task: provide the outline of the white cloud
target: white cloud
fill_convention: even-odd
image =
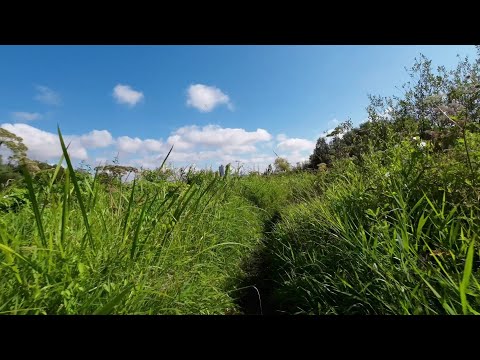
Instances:
[[[113,96],[117,101],[118,103],[122,104],[126,104],[131,107],[135,106],[139,102],[145,98],[142,92],[134,90],[128,85],[117,84],[114,88],[113,92]]]
[[[12,116],[18,121],[31,121],[39,119],[42,117],[40,113],[22,112],[11,112]]]
[[[122,136],[117,139],[117,146],[120,151],[130,153],[134,153],[138,151],[142,145],[143,141],[141,139],[137,138],[131,138],[127,136]]]
[[[315,147],[316,141],[306,139],[298,138],[288,138],[285,134],[281,134],[276,137],[278,142],[276,148],[279,150],[276,150],[279,156],[287,159],[288,162],[294,166],[295,166],[297,162],[302,162],[308,159]],[[272,162],[275,160],[273,158]]]
[[[39,85],[37,85],[36,88],[38,92],[35,96],[34,99],[43,103],[51,105],[60,105],[61,103],[61,99],[60,94],[45,86]]]
[[[294,152],[286,156],[286,157],[290,164],[295,165],[296,165],[297,162],[303,162],[309,159],[310,153],[306,154],[305,154],[298,152]]]
[[[225,152],[250,152],[255,151],[255,144],[259,142],[269,141],[272,137],[265,129],[259,129],[250,132],[240,128],[222,128],[216,125],[210,125],[199,127],[194,125],[180,128],[173,133],[167,140],[167,144],[175,144],[176,149],[178,144],[181,149],[190,149],[196,147],[214,147],[222,149]]]
[[[208,112],[212,111],[215,107],[219,105],[224,104],[231,110],[233,110],[233,106],[228,95],[224,94],[221,90],[213,86],[209,86],[201,84],[194,84],[189,87],[187,92],[188,94],[187,105],[194,107],[201,112]]]
[[[117,147],[119,151],[127,153],[146,152],[159,152],[163,150],[163,143],[158,140],[149,139],[143,140],[137,137],[133,138],[126,136],[121,136],[116,140]]]
[[[173,135],[169,136],[167,140],[167,144],[170,146],[174,145],[176,151],[181,151],[190,149],[194,146],[193,143],[188,142],[188,140],[184,139],[181,134],[174,133]]]
[[[193,125],[182,127],[172,132],[165,141],[161,139],[144,139],[137,137],[122,136],[114,139],[108,130],[94,130],[85,134],[69,135],[64,135],[65,143],[70,144],[69,153],[74,161],[84,160],[94,166],[114,158],[118,152],[121,164],[154,168],[160,165],[173,144],[174,148],[167,162],[173,162],[173,166],[182,166],[194,164],[199,164],[200,168],[211,165],[215,169],[221,164],[231,163],[235,165],[238,160],[246,166],[255,167],[260,166],[261,170],[274,161],[274,155],[270,148],[262,146],[274,142],[273,136],[263,129],[252,131],[240,128],[223,128],[217,125],[209,125],[201,127]],[[28,156],[33,159],[44,161],[57,161],[61,154],[61,150],[57,134],[41,130],[26,124],[3,124],[1,126],[23,138],[28,148]],[[297,148],[287,145],[285,149],[289,150]],[[105,147],[105,150],[100,152],[94,150]],[[291,151],[288,156],[295,156],[295,151]],[[290,144],[289,139],[285,138],[286,144]]]
[[[21,137],[24,143],[28,148],[28,156],[33,159],[42,161],[54,158],[58,158],[62,153],[59,140],[58,135],[41,130],[26,124],[10,124],[2,124],[1,127]],[[86,149],[78,142],[72,142],[69,148],[69,154],[72,158],[82,160],[88,158]],[[67,145],[71,139],[65,135],[64,139]]]
[[[158,140],[134,138],[126,136],[119,137],[116,142],[118,150],[124,153],[124,158],[130,154],[141,154],[136,157],[124,160],[132,166],[141,166],[145,168],[153,168],[159,166],[173,144],[174,148],[168,160],[180,166],[197,163],[210,164],[215,167],[222,163],[233,163],[237,160],[246,163],[255,163],[262,166],[263,164],[258,164],[260,159],[266,163],[265,156],[259,152],[255,145],[270,141],[273,137],[265,130],[248,131],[244,129],[222,128],[216,125],[211,125],[200,127],[194,125],[179,128],[170,135],[165,142]],[[254,159],[249,158],[250,154]]]
[[[288,138],[290,139],[285,139],[278,144],[278,148],[281,150],[294,152],[292,151],[312,151],[315,147],[315,142],[306,139],[294,138]]]
[[[146,139],[145,141],[144,139],[145,148],[147,151],[158,152],[162,151],[164,147],[162,141],[151,139]]]
[[[107,147],[113,143],[113,139],[111,134],[106,130],[94,130],[89,133],[79,137],[80,142],[86,147],[90,148],[94,148]]]
[[[62,152],[58,136],[57,134],[41,130],[26,124],[11,124],[7,123],[0,126],[22,138],[24,143],[28,148],[28,156],[33,159],[43,161],[61,157]],[[100,131],[94,130],[91,132],[80,136],[74,135],[65,135],[64,138],[66,145],[70,144],[68,149],[70,157],[77,160],[87,160],[88,156],[87,149],[105,147],[111,144],[113,141],[111,134],[105,130]]]
[[[137,158],[132,159],[127,162],[127,165],[139,168],[141,167],[147,169],[152,169],[157,168],[161,165],[162,161],[159,161],[156,157],[148,156],[147,157]]]

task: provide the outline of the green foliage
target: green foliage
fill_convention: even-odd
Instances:
[[[320,137],[317,141],[316,146],[313,153],[310,157],[308,166],[313,169],[318,169],[319,164],[326,164],[327,166],[331,164],[331,157],[330,150],[329,146],[324,137]]]
[[[286,159],[276,158],[274,173],[241,175],[241,165],[232,172],[228,163],[224,178],[210,170],[164,168],[173,146],[158,169],[140,171],[114,163],[97,169],[95,176],[83,169],[74,170],[59,130],[64,158],[55,166],[27,159],[21,139],[6,131],[0,132],[0,145],[6,145],[13,153],[9,164],[0,164],[0,276],[0,314],[213,314],[238,313],[239,280],[248,279],[244,265],[260,252],[268,262],[266,270],[274,288],[267,291],[252,280],[246,287],[255,287],[259,300],[268,300],[273,310],[296,314],[480,314],[480,183],[480,57],[472,63],[465,58],[452,72],[440,67],[434,71],[429,60],[421,56],[410,70],[411,82],[404,85],[402,97],[370,96],[367,121],[354,128],[351,121],[344,122],[326,137],[320,137],[308,162],[292,168]],[[125,181],[127,173],[135,173],[134,181]],[[25,170],[24,177],[19,177],[21,167]],[[65,158],[68,168],[60,166]]]
[[[26,157],[27,147],[23,143],[23,139],[3,128],[0,128],[0,148],[3,146],[10,150],[11,154],[9,158],[9,162],[14,161],[20,161]],[[1,155],[0,157],[0,165],[2,162]]]
[[[283,208],[270,240],[270,255],[276,269],[281,269],[275,277],[277,285],[276,296],[278,309],[292,313],[354,314],[480,314],[480,248],[479,243],[480,189],[478,185],[480,153],[479,141],[480,103],[480,59],[471,64],[466,58],[451,72],[440,66],[435,74],[429,60],[422,56],[410,71],[413,82],[404,85],[404,96],[390,98],[370,97],[369,120],[356,128],[343,124],[332,133],[333,140],[328,143],[321,137],[309,162],[312,168],[317,167],[321,156],[329,171],[319,171],[317,183],[319,197]]]
[[[276,294],[279,309],[292,313],[347,314],[428,314],[473,313],[480,311],[480,270],[478,238],[480,233],[478,219],[480,215],[477,198],[470,206],[460,203],[446,191],[435,186],[437,173],[430,173],[431,161],[428,154],[414,142],[406,142],[390,147],[388,152],[373,151],[361,168],[350,160],[337,163],[329,172],[323,175],[322,183],[325,190],[320,197],[285,208],[281,213],[282,221],[276,225],[270,244],[275,268],[280,269],[277,279],[278,289]],[[440,161],[450,161],[445,155]]]
[[[277,157],[274,163],[276,173],[277,172],[287,172],[291,170],[291,166],[290,164],[286,159],[281,157]]]
[[[21,178],[21,175],[17,168],[11,165],[7,164],[0,164],[0,188],[5,187],[9,184]]]
[[[18,210],[20,206],[28,202],[28,192],[26,189],[12,186],[13,187],[9,187],[4,191],[0,191],[0,213],[8,211],[14,211]]]
[[[139,176],[143,179],[150,182],[154,183],[163,181],[167,181],[168,179],[172,179],[174,176],[174,171],[171,169],[165,169],[165,168],[161,170],[156,169],[154,170],[145,169],[140,172]]]
[[[315,191],[314,186],[316,179],[315,175],[304,172],[303,173],[283,174],[277,174],[268,176],[250,175],[238,182],[242,196],[249,200],[252,204],[265,211],[265,216],[264,220],[268,220],[288,204],[294,202],[300,202],[315,195]]]
[[[0,218],[0,313],[5,314],[196,314],[222,314],[237,309],[232,293],[234,281],[241,273],[240,265],[260,241],[262,226],[259,211],[236,193],[237,182],[226,178],[212,177],[193,183],[154,183],[144,180],[115,186],[113,192],[90,176],[81,177],[71,166],[65,147],[64,152],[69,168],[55,186],[59,170],[44,176],[51,176],[46,186],[34,183],[28,175],[29,194],[27,203],[15,212],[5,212]]]
[[[111,185],[117,185],[121,184],[124,179],[128,178],[131,174],[135,175],[139,170],[134,167],[128,166],[124,166],[117,164],[113,164],[111,165],[105,165],[96,167],[95,169],[97,173],[98,181],[101,183]],[[144,176],[151,179],[153,174],[147,172]],[[89,176],[88,172],[84,172],[85,176]],[[82,172],[77,170],[76,173],[80,173]]]

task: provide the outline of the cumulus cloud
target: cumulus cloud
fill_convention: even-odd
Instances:
[[[119,104],[126,104],[131,107],[135,106],[139,102],[145,98],[142,92],[134,90],[128,85],[117,84],[113,90],[113,96]]]
[[[134,153],[138,151],[142,145],[143,141],[141,139],[137,138],[133,138],[126,136],[122,136],[117,139],[117,147],[120,151],[130,153]]]
[[[147,168],[158,167],[173,144],[174,148],[168,160],[178,165],[200,163],[217,166],[221,163],[225,164],[237,161],[258,165],[260,158],[263,162],[267,161],[258,150],[256,145],[270,141],[272,137],[265,129],[258,129],[254,131],[248,131],[244,129],[225,128],[215,125],[209,125],[202,127],[193,125],[182,127],[171,133],[165,142],[158,140],[134,138],[126,136],[119,137],[116,142],[117,149],[125,154],[141,154],[126,161],[131,165]]]
[[[159,166],[173,144],[174,149],[169,158],[168,162],[173,162],[175,166],[183,166],[197,164],[216,167],[221,164],[231,163],[236,165],[237,161],[248,167],[255,168],[260,167],[262,171],[275,160],[271,148],[265,148],[263,145],[275,142],[271,134],[262,128],[250,131],[240,128],[224,128],[217,125],[197,126],[193,125],[179,128],[171,133],[166,140],[124,136],[115,138],[106,130],[94,130],[84,134],[64,135],[66,144],[70,143],[69,152],[72,159],[76,161],[84,160],[94,166],[112,159],[118,152],[120,163],[127,165],[148,168],[154,168]],[[62,154],[57,134],[45,131],[26,124],[17,123],[11,124],[7,123],[0,126],[23,138],[28,148],[28,156],[33,159],[44,161],[56,161]],[[297,150],[305,147],[300,139],[289,139],[285,136],[282,147],[291,156],[295,156]],[[101,153],[94,149],[105,148]],[[297,146],[291,145],[298,142]]]
[[[289,138],[287,139],[282,140],[284,141],[279,142],[278,147],[280,150],[291,151],[291,152],[296,151],[313,151],[316,145],[314,141],[306,140],[308,139],[293,138]]]
[[[42,117],[40,113],[24,112],[12,112],[11,114],[15,120],[20,121],[31,121],[40,119]]]
[[[201,112],[209,112],[213,110],[216,106],[224,104],[231,110],[233,110],[233,106],[230,100],[229,96],[224,93],[219,89],[213,86],[209,86],[201,84],[193,84],[188,88],[187,93],[188,96],[187,101],[187,105],[193,107],[197,109]]]
[[[309,152],[308,154],[297,152],[293,152],[287,156],[287,160],[291,163],[290,164],[294,165],[299,162],[303,162],[309,159]]]
[[[145,148],[147,151],[158,152],[162,151],[164,149],[163,142],[158,140],[150,139],[146,139],[145,141],[144,139]]]
[[[126,136],[122,136],[117,139],[116,143],[119,151],[127,153],[146,152],[159,152],[163,150],[163,145],[162,141],[158,140],[150,139],[143,140],[137,137],[133,138]]]
[[[61,103],[61,99],[60,94],[51,89],[46,86],[41,85],[37,85],[36,87],[37,93],[34,97],[34,99],[43,103],[50,105],[60,105]]]
[[[190,149],[196,147],[214,147],[222,149],[225,152],[248,152],[255,151],[255,144],[260,142],[269,141],[272,137],[265,129],[259,129],[250,132],[240,128],[223,128],[217,125],[210,125],[199,127],[194,125],[180,128],[173,133],[167,140],[167,144],[175,144],[176,149],[178,144],[181,149]]]
[[[288,162],[294,165],[299,162],[307,161],[313,151],[316,145],[316,141],[306,139],[298,138],[288,138],[285,134],[281,134],[276,136],[277,143],[276,147],[280,157],[286,158]]]
[[[83,146],[90,148],[94,148],[107,147],[113,143],[113,138],[111,134],[106,130],[94,130],[89,133],[81,136],[80,135],[79,140]]]
[[[11,124],[7,123],[0,126],[22,138],[24,143],[28,148],[28,156],[33,159],[43,161],[60,157],[62,152],[57,134],[41,130],[26,124]],[[100,131],[94,130],[89,133],[82,135],[65,135],[64,139],[67,146],[70,142],[69,153],[72,159],[83,160],[87,160],[88,156],[87,149],[92,148],[99,148],[108,146],[113,142],[113,138],[109,132],[105,130]]]

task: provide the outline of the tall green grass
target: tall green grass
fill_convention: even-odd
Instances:
[[[291,205],[281,211],[281,221],[277,223],[269,241],[269,250],[275,264],[277,288],[276,295],[278,310],[291,313],[326,314],[478,314],[480,310],[480,285],[479,208],[475,201],[463,204],[455,192],[448,191],[447,186],[452,174],[440,174],[430,156],[404,142],[384,152],[372,152],[362,165],[355,165],[351,160],[339,161],[332,171],[318,175],[324,191],[320,196],[302,203]],[[454,178],[465,178],[464,168],[446,155],[436,161],[449,162],[450,166],[457,166]]]
[[[253,257],[268,258],[268,275],[275,285],[267,306],[278,312],[316,314],[478,314],[480,310],[480,288],[479,205],[474,186],[464,159],[461,140],[449,153],[435,153],[405,140],[382,151],[371,150],[361,161],[337,159],[330,170],[307,173],[218,177],[213,173],[189,173],[186,182],[148,181],[140,176],[129,183],[104,183],[97,172],[93,177],[82,175],[73,168],[66,146],[59,131],[64,156],[47,180],[42,182],[24,170],[24,180],[29,199],[0,216],[0,314],[210,314],[241,313],[238,300],[243,288],[254,288],[260,302],[265,300],[265,292],[243,268]],[[480,141],[471,140],[471,159],[478,160]],[[60,172],[64,157],[68,168]]]
[[[36,187],[29,173],[25,171],[25,181],[28,186],[30,201],[17,211],[3,213],[0,219],[0,314],[219,314],[234,311],[236,307],[231,291],[235,279],[241,271],[240,264],[260,240],[262,225],[257,209],[235,193],[235,180],[217,177],[211,181],[190,185],[182,183],[172,184],[166,182],[150,183],[141,179],[121,186],[109,187],[99,182],[97,178],[78,178],[59,130],[59,135],[67,168],[61,181],[55,179],[59,171],[53,172],[48,189]],[[55,181],[57,188],[52,190]]]

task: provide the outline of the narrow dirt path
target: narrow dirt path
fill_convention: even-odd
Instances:
[[[268,250],[268,243],[271,238],[271,233],[275,225],[280,219],[279,213],[275,213],[273,217],[265,222],[263,234],[263,242],[252,255],[248,262],[244,264],[243,268],[246,274],[247,274],[238,285],[239,293],[237,300],[237,304],[240,308],[242,314],[249,315],[275,315],[280,313],[276,311],[274,296],[275,284],[274,279],[274,270],[272,266],[271,255]]]

